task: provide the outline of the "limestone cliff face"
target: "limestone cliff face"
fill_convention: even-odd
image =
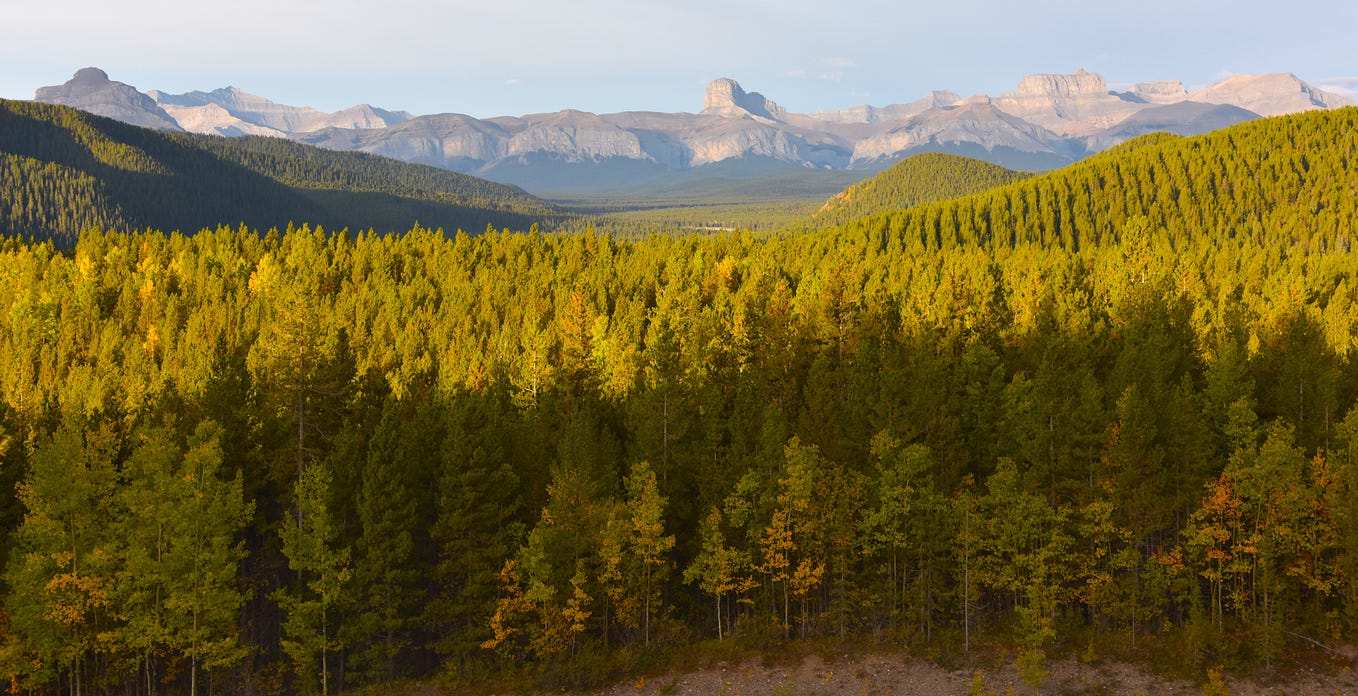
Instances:
[[[1263,116],[1271,116],[1316,109],[1336,108],[1355,104],[1352,100],[1318,89],[1290,73],[1277,73],[1259,76],[1236,75],[1195,93],[1190,98],[1194,101],[1237,106]]]
[[[69,106],[102,116],[139,126],[163,130],[180,131],[181,127],[171,116],[163,111],[149,96],[126,84],[110,80],[105,72],[96,68],[84,68],[77,71],[71,80],[62,85],[38,88],[35,94],[35,101]]]
[[[1029,75],[1022,78],[1016,90],[1011,95],[1019,97],[1074,98],[1085,96],[1093,96],[1097,97],[1107,95],[1108,91],[1105,79],[1101,75],[1081,69],[1072,74],[1039,74]]]
[[[1015,91],[994,99],[995,107],[1062,135],[1075,136],[1085,135],[1112,125],[1138,110],[1139,104],[1109,94],[1105,80],[1101,75],[1080,70],[1070,75],[1052,74],[1029,75],[1023,78]]]
[[[386,129],[361,129],[329,128],[295,137],[301,141],[329,149],[362,151],[407,161],[443,167],[459,171],[470,171],[484,163],[498,159],[504,155],[504,144],[511,135],[495,124],[460,114],[443,114],[417,117]]]
[[[683,142],[689,150],[690,166],[698,166],[734,158],[761,157],[796,162],[800,161],[797,144],[786,130],[747,120],[743,123],[713,123],[685,138]]]
[[[505,145],[505,155],[545,154],[554,155],[569,162],[618,157],[636,159],[646,159],[637,135],[606,122],[596,115],[572,110],[550,115],[513,135]]]

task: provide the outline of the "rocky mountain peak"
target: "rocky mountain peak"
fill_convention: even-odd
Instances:
[[[158,107],[154,100],[130,85],[110,80],[106,72],[93,66],[79,69],[64,85],[41,87],[35,91],[35,101],[69,106],[102,116],[144,127],[168,130],[182,130],[175,120]]]
[[[1071,74],[1036,74],[1024,76],[1012,96],[1023,97],[1032,97],[1036,96],[1064,98],[1099,95],[1106,95],[1108,91],[1105,79],[1097,73],[1089,73],[1082,68]]]
[[[1264,116],[1271,116],[1314,109],[1334,108],[1354,104],[1350,99],[1318,89],[1291,73],[1275,73],[1260,76],[1246,75],[1235,75],[1191,95],[1190,100],[1209,103],[1234,105]]]
[[[702,114],[736,117],[747,115],[779,120],[787,113],[785,109],[756,92],[746,93],[735,80],[728,78],[719,78],[710,83],[706,90]]]
[[[126,85],[111,81],[106,72],[98,68],[88,67],[76,71],[71,79],[62,85],[56,86],[41,87],[36,90],[35,99],[39,101],[58,103],[66,103],[57,99],[74,99],[84,97],[91,94],[120,86],[136,90]]]
[[[950,90],[932,90],[924,97],[932,106],[949,106],[963,100],[960,95]]]
[[[1136,83],[1129,92],[1129,94],[1147,103],[1158,104],[1166,104],[1184,101],[1188,98],[1188,93],[1181,81],[1177,80],[1161,80],[1163,81],[1143,82]]]
[[[99,84],[111,82],[106,72],[101,69],[94,67],[86,67],[76,71],[70,83],[83,84]]]

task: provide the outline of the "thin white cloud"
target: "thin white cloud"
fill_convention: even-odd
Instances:
[[[1327,91],[1352,99],[1358,100],[1358,76],[1338,76],[1318,79],[1314,81],[1314,84],[1321,89]]]
[[[853,59],[846,57],[831,57],[823,59],[823,65],[836,68],[854,68],[858,66]]]
[[[833,81],[837,82],[842,80],[844,76],[842,71],[835,70],[833,71],[827,71],[820,74],[821,80]]]
[[[803,78],[807,76],[807,70],[800,68],[785,70],[780,76],[787,78]]]
[[[1320,80],[1315,83],[1316,87],[1322,90],[1345,97],[1352,100],[1358,101],[1358,78],[1348,78],[1347,80],[1343,79],[1335,80]]]
[[[510,86],[516,86],[521,84],[522,80],[518,78],[510,78],[505,81],[505,85]]]

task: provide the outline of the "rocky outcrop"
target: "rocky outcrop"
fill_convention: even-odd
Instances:
[[[1272,116],[1309,110],[1334,108],[1353,105],[1353,100],[1318,89],[1290,73],[1277,73],[1260,76],[1235,75],[1193,94],[1189,99],[1200,102],[1235,105],[1263,116]]]
[[[69,106],[102,116],[139,126],[163,130],[180,131],[181,127],[171,116],[161,109],[151,97],[126,84],[110,80],[104,71],[91,67],[78,70],[71,80],[59,86],[42,87],[36,90],[35,101]]]
[[[994,99],[995,106],[1001,110],[1062,135],[1083,136],[1112,125],[1141,108],[1140,104],[1120,98],[1109,93],[1104,78],[1100,75],[1080,70],[1073,74],[1040,74],[1023,77],[1015,91]]]
[[[1040,98],[1061,98],[1100,97],[1108,94],[1106,82],[1101,75],[1081,69],[1072,74],[1034,74],[1023,77],[1016,90],[1008,95],[1017,98],[1033,97]]]

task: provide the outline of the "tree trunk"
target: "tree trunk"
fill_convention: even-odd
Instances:
[[[322,642],[321,647],[322,651],[321,672],[321,676],[322,692],[323,696],[328,696],[328,629],[326,625],[327,617],[326,605],[323,600],[322,605]]]
[[[722,599],[720,594],[716,594],[716,612],[718,632],[718,637],[720,641],[723,637],[722,617],[721,610]]]

